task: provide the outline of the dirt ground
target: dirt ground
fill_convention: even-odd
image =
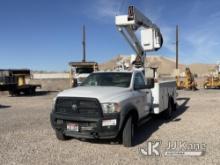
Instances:
[[[220,164],[220,90],[200,90],[196,92],[186,91],[180,91],[178,98],[179,109],[174,112],[172,119],[168,121],[157,118],[152,120],[138,128],[135,134],[135,146],[131,148],[126,148],[119,144],[108,141],[85,141],[73,139],[63,142],[56,139],[54,132],[50,124],[49,116],[51,109],[51,102],[56,93],[39,92],[37,96],[29,97],[10,97],[6,94],[0,95],[0,165],[17,164],[15,165],[24,164],[49,164],[53,165],[66,164],[119,164],[184,164],[188,165],[193,164]],[[183,142],[191,144],[203,144],[205,148],[203,156],[165,156],[165,150],[169,141],[174,142]],[[160,156],[145,156],[140,151],[147,146],[149,141],[161,141],[160,150]]]
[[[41,90],[46,91],[59,91],[70,88],[70,80],[68,79],[32,79],[30,82],[30,84],[41,84],[41,88],[42,86]]]

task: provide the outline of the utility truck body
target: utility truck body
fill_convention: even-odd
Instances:
[[[158,114],[162,112],[163,111],[168,108],[168,105],[170,97],[168,96],[172,96],[172,100],[175,105],[176,103],[176,81],[174,80],[170,81],[165,81],[157,82],[154,84],[154,88],[151,89],[153,98],[153,107],[154,105],[153,112],[154,114]],[[174,109],[175,111],[175,106]]]
[[[124,146],[128,147],[132,146],[135,127],[147,121],[155,114],[162,114],[166,118],[170,118],[173,110],[175,110],[176,102],[176,85],[175,81],[163,82],[153,81],[157,78],[145,78],[146,76],[144,72],[145,68],[145,52],[159,50],[163,43],[162,35],[159,28],[133,6],[129,6],[127,15],[116,16],[115,23],[118,29],[136,53],[136,58],[132,63],[133,67],[130,69],[133,71],[113,72],[100,72],[92,73],[86,78],[82,84],[74,89],[66,90],[58,94],[54,101],[53,110],[51,113],[51,123],[56,133],[57,139],[64,140],[70,137],[92,139],[96,138],[100,139],[104,139],[118,138],[122,139]],[[138,37],[135,32],[140,28],[142,28],[141,38],[143,40],[140,42]]]

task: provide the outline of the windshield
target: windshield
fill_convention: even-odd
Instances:
[[[76,68],[76,73],[80,74],[87,73],[91,73],[95,70],[92,68]]]
[[[81,86],[111,86],[120,87],[124,87],[126,88],[130,86],[130,83],[132,74],[130,73],[94,73],[92,74],[86,78],[84,82],[83,82]]]

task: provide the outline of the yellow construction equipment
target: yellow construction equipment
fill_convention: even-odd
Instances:
[[[203,85],[204,88],[207,89],[216,88],[220,88],[220,63],[219,63],[216,68],[217,69],[211,70],[211,72],[210,76],[208,76]]]
[[[190,70],[191,69],[187,68],[185,70],[185,74],[184,79],[185,80],[181,81],[179,76],[176,76],[176,81],[177,89],[193,90],[197,90],[197,83],[195,81],[194,76]]]
[[[26,79],[30,79],[31,77],[31,73],[29,69],[10,69],[4,70],[6,69],[0,69],[0,91],[9,91],[9,94],[13,96],[14,96],[22,94],[29,95],[34,95],[36,91],[36,88],[41,88],[41,85],[39,84],[30,84],[26,82]]]
[[[197,90],[197,83],[195,82],[194,75],[193,75],[188,67],[185,70],[185,74],[184,78],[182,78],[180,77],[179,68],[179,59],[178,54],[179,48],[178,44],[179,46],[179,35],[178,24],[176,27],[176,43],[175,41],[176,47],[176,67],[175,71],[176,79],[176,85],[177,89],[193,90]]]

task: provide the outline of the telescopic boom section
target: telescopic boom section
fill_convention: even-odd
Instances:
[[[125,38],[134,51],[136,52],[137,56],[136,60],[134,62],[134,66],[137,68],[144,68],[145,52],[154,51],[158,50],[162,47],[163,41],[162,35],[159,28],[158,29],[157,25],[153,24],[152,21],[145,16],[138,10],[133,6],[129,6],[128,11],[128,15],[120,15],[115,17],[115,23],[118,29],[122,34]],[[141,40],[137,37],[135,33],[140,27],[141,29]]]

